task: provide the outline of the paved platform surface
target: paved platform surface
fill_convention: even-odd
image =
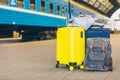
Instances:
[[[87,72],[77,69],[76,69],[73,71],[72,72],[67,70],[66,68],[60,68],[56,69],[55,67],[56,61],[55,57],[56,53],[56,40],[35,41],[29,42],[22,42],[19,40],[12,39],[8,40],[9,39],[1,40],[0,41],[0,80],[120,80],[120,34],[113,34],[115,35],[111,35],[112,52],[113,61],[113,65],[114,71],[112,72]]]

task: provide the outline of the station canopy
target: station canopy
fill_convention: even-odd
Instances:
[[[105,16],[111,17],[112,14],[119,8],[120,8],[120,0],[72,0],[74,1],[87,6],[97,11],[102,14],[107,15]]]

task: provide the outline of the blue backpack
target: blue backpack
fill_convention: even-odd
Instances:
[[[84,70],[93,70],[108,71],[112,71],[112,63],[111,50],[111,46],[109,38],[89,38],[87,39],[87,43],[86,48],[87,46],[86,51],[86,57],[84,62],[84,66],[85,66]]]

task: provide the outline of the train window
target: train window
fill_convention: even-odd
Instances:
[[[68,9],[66,7],[66,11],[65,9],[66,12],[65,15],[67,18],[68,14]]]
[[[41,11],[44,12],[45,12],[45,0],[41,0]]]
[[[71,6],[71,10],[72,18],[74,16],[73,5]]]
[[[24,8],[24,0],[17,0],[17,7],[22,8]]]
[[[64,11],[64,7],[62,7],[62,16],[64,16],[65,12]]]
[[[71,11],[72,15],[73,13],[73,8]]]
[[[35,10],[36,8],[35,0],[30,0],[30,6],[31,10]]]
[[[60,15],[60,6],[58,4],[57,9],[57,15]]]
[[[50,13],[53,14],[53,3],[50,3]]]
[[[0,4],[7,5],[8,4],[8,0],[0,0]]]
[[[72,18],[74,15],[74,13],[73,8],[71,12]]]

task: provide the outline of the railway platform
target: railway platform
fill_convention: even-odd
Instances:
[[[63,67],[64,68],[60,68],[56,69],[55,67],[56,61],[56,40],[46,40],[38,41],[22,42],[18,39],[11,40],[11,39],[0,40],[0,80],[119,80],[120,72],[120,53],[119,55],[120,49],[119,50],[120,44],[120,34],[111,34],[112,53],[113,61],[113,72],[99,72],[93,71],[95,72],[89,72],[83,71],[79,69],[76,69],[73,71],[72,72]]]

